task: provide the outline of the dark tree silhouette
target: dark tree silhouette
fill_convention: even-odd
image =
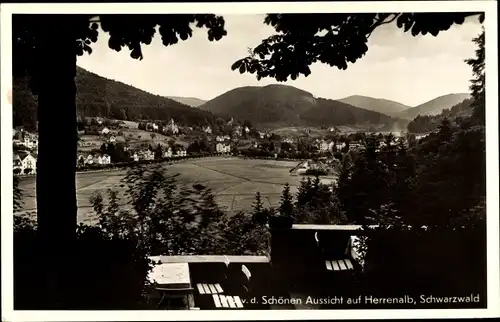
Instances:
[[[474,103],[472,104],[473,110],[473,116],[483,124],[484,124],[485,120],[485,108],[484,110],[485,102],[485,65],[484,61],[485,57],[485,32],[483,27],[482,33],[477,37],[472,40],[478,47],[475,52],[475,58],[467,59],[466,63],[471,66],[474,74],[475,78],[471,80],[470,90],[472,95],[474,99]]]
[[[293,212],[294,208],[293,201],[293,196],[290,191],[290,187],[288,183],[286,183],[282,193],[279,209],[279,211],[282,216],[289,217],[293,217]]]
[[[257,192],[255,198],[254,204],[253,205],[254,215],[257,215],[261,213],[263,209],[263,204],[261,198],[260,192]]]
[[[406,32],[410,31],[413,36],[430,34],[436,36],[442,31],[448,30],[453,24],[462,24],[467,16],[478,15],[481,23],[484,19],[484,13],[470,13],[458,12],[456,13],[393,13],[299,14],[268,14],[263,23],[270,25],[276,30],[275,34],[263,40],[261,44],[254,48],[252,52],[248,57],[238,60],[232,65],[232,69],[242,73],[246,72],[256,74],[257,78],[271,77],[279,81],[285,81],[290,77],[293,81],[301,74],[307,77],[311,72],[309,67],[314,63],[319,62],[342,69],[346,69],[349,63],[354,63],[368,51],[367,40],[374,31],[383,24],[396,23],[398,28],[402,29]]]

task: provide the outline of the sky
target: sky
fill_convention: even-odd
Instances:
[[[307,77],[301,76],[294,81],[290,80],[282,84],[294,86],[307,91],[318,97],[338,99],[353,95],[361,95],[392,100],[411,106],[415,106],[442,95],[469,92],[469,81],[472,77],[472,70],[463,60],[473,57],[476,47],[472,40],[482,30],[476,16],[461,25],[456,25],[434,37],[430,35],[413,37],[408,33],[404,33],[393,24],[384,25],[375,30],[369,39],[368,52],[354,64],[349,64],[346,71],[318,63],[311,66],[312,73]],[[128,49],[117,52],[108,48],[108,34],[100,30],[98,41],[92,45],[93,53],[77,58],[79,66],[104,77],[122,82],[157,95],[193,97],[210,100],[234,88],[245,86],[261,86],[278,83],[272,79],[257,80],[255,75],[240,73],[229,68],[237,60],[247,56],[249,47],[254,47],[274,32],[273,28],[263,23],[264,15],[224,15],[228,35],[217,42],[210,42],[204,29],[195,29],[191,38],[168,47],[163,46],[158,33],[149,46],[143,46],[144,59],[140,61],[130,58]]]

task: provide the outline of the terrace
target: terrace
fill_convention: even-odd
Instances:
[[[271,253],[270,257],[262,256],[155,256],[151,258],[155,265],[150,275],[153,286],[151,296],[152,301],[156,302],[159,309],[188,309],[192,310],[235,309],[285,309],[326,308],[328,305],[315,303],[313,299],[325,298],[338,299],[349,293],[355,272],[363,272],[363,264],[359,257],[359,251],[353,242],[359,233],[359,226],[317,225],[294,225],[289,229],[271,230]]]

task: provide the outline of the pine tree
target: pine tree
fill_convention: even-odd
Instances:
[[[253,206],[254,212],[253,210],[252,219],[253,223],[257,225],[263,225],[267,223],[269,218],[268,217],[268,212],[265,208],[264,210],[263,204],[261,198],[260,192],[256,192],[255,200]]]
[[[483,26],[482,33],[477,37],[473,39],[473,42],[476,43],[478,47],[475,52],[475,58],[464,60],[468,65],[472,67],[473,73],[475,77],[471,81],[470,89],[472,93],[471,93],[475,101],[472,104],[473,112],[473,116],[483,125],[485,121],[485,64],[484,60],[485,56],[485,31]]]
[[[443,143],[448,141],[451,139],[452,135],[451,123],[449,119],[445,118],[441,123],[439,127],[438,126],[439,130],[438,135],[441,143]]]
[[[162,148],[160,144],[157,144],[156,148],[154,152],[154,155],[155,159],[161,159],[163,156],[163,152]]]
[[[253,206],[254,211],[254,215],[256,215],[260,214],[263,210],[263,206],[261,198],[260,192],[257,192],[255,196],[255,200]]]
[[[297,208],[304,206],[310,202],[311,200],[311,187],[312,183],[310,177],[306,178],[308,179],[303,178],[301,181],[300,185],[297,192],[297,200],[296,204]]]
[[[294,206],[293,205],[293,197],[290,191],[290,187],[288,183],[286,183],[281,197],[281,203],[280,201],[279,211],[282,216],[293,217]]]

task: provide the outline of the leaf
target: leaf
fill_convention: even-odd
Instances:
[[[479,22],[482,23],[484,22],[485,18],[485,14],[484,12],[480,14],[479,17]]]
[[[134,59],[138,59],[142,60],[142,55],[140,47],[137,47],[135,48],[131,51],[130,56]]]
[[[432,29],[428,31],[432,34],[430,35],[433,35],[435,37],[439,34],[439,30],[437,29]]]
[[[236,61],[231,67],[231,71],[232,69],[233,71],[239,68],[242,64],[243,63],[242,60],[240,60]]]
[[[419,25],[417,24],[415,24],[412,29],[411,32],[411,33],[413,36],[417,36],[420,32],[421,30]]]
[[[311,71],[309,67],[307,66],[305,66],[303,74],[307,77],[308,76],[311,74]]]
[[[403,15],[400,15],[397,19],[397,26],[398,28],[402,28],[404,24],[404,22],[406,19],[407,18]]]
[[[90,46],[86,45],[85,44],[83,48],[89,55],[92,54],[92,48]]]
[[[411,28],[414,22],[410,21],[406,22],[404,29],[405,32],[408,32]]]

